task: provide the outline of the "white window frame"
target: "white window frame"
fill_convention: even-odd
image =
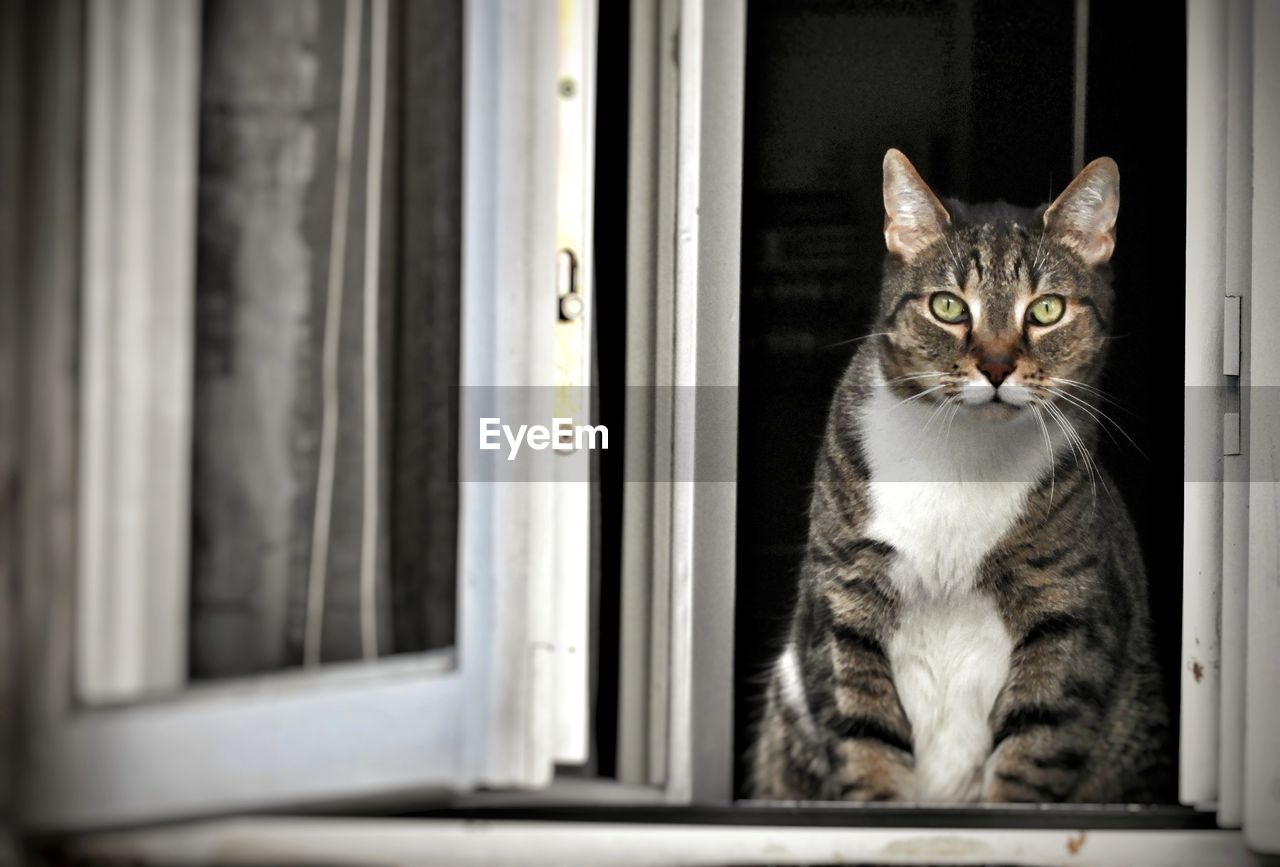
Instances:
[[[81,448],[74,677],[77,697],[86,702],[116,702],[143,693],[179,689],[185,679],[188,553],[194,328],[195,213],[199,72],[199,2],[183,0],[169,4],[138,2],[90,5],[86,10],[86,97],[81,339]]]
[[[624,498],[619,773],[621,781],[661,787],[668,802],[729,801],[733,790],[733,604],[735,588],[736,481],[713,480],[715,468],[736,465],[742,169],[746,4],[741,0],[664,0],[633,6],[628,230],[627,479],[653,479],[653,484],[628,483]],[[720,387],[716,400],[694,400],[696,389]]]
[[[1280,105],[1276,100],[1280,69],[1273,47],[1280,38],[1280,16],[1273,4],[1241,0],[1199,0],[1188,5],[1187,132],[1187,234],[1183,613],[1179,800],[1215,814],[1221,828],[1240,828],[1254,851],[1280,854],[1280,729],[1273,723],[1280,706],[1274,662],[1280,655],[1280,629],[1274,619],[1280,600],[1274,577],[1280,569],[1280,473],[1275,462],[1280,413],[1270,393],[1280,384],[1280,346],[1267,337],[1280,319],[1280,253],[1270,241],[1280,232],[1280,175],[1273,156],[1280,151]]]
[[[594,318],[595,306],[593,225],[597,11],[597,0],[565,0],[560,5],[558,44],[558,124],[556,190],[557,322],[555,326],[555,375],[554,417],[574,419],[574,424],[596,423],[591,387],[595,384]],[[554,713],[555,761],[564,765],[580,766],[591,760],[593,731],[591,711],[593,559],[597,523],[593,513],[595,482],[590,473],[591,454],[583,451],[555,462],[554,513]]]
[[[1274,614],[1280,610],[1280,509],[1280,406],[1272,396],[1247,404],[1249,439],[1246,650],[1243,764],[1244,793],[1243,828],[1247,842],[1257,851],[1280,855],[1280,728],[1275,723],[1280,707],[1276,662],[1280,657],[1280,624]],[[1254,2],[1244,35],[1252,31],[1252,234],[1246,341],[1249,359],[1244,387],[1257,395],[1280,388],[1280,344],[1272,336],[1280,315],[1280,252],[1273,240],[1280,235],[1280,168],[1275,157],[1280,151],[1280,62],[1275,50],[1280,43],[1280,10],[1271,2]]]
[[[340,665],[210,685],[136,701],[142,693],[182,685],[181,631],[145,627],[185,611],[185,537],[181,529],[189,452],[199,5],[197,0],[106,0],[85,5],[88,40],[84,203],[86,299],[83,322],[86,401],[80,436],[81,551],[88,558],[105,534],[121,530],[112,509],[137,517],[138,556],[26,573],[27,682],[20,796],[23,827],[40,831],[80,830],[229,811],[463,791],[477,786],[524,788],[545,785],[552,777],[552,533],[551,485],[483,482],[482,468],[460,467],[459,640],[451,652]],[[556,109],[557,3],[470,0],[465,4],[463,385],[550,385],[554,318],[546,316],[546,287],[554,286]],[[125,433],[163,433],[160,472],[150,479]],[[138,317],[160,310],[174,333],[151,341]],[[137,372],[174,364],[173,376],[139,393]],[[129,268],[103,271],[104,257],[118,246]],[[178,652],[176,665],[152,672],[147,657]],[[71,25],[61,46],[74,57],[82,50]],[[74,383],[60,379],[57,398],[75,401]],[[61,238],[73,250],[79,236],[69,220]],[[136,208],[114,214],[112,201],[135,200]],[[178,528],[170,546],[154,547],[158,538]],[[65,480],[70,470],[63,462],[49,471]],[[57,551],[54,524],[43,541]],[[472,391],[463,388],[463,417]]]
[[[1188,6],[1187,104],[1188,122],[1186,185],[1186,297],[1184,382],[1187,399],[1184,420],[1184,568],[1179,767],[1179,797],[1184,805],[1209,804],[1216,800],[1219,660],[1218,617],[1220,606],[1222,555],[1222,363],[1225,193],[1227,108],[1226,101],[1226,3],[1202,2]]]

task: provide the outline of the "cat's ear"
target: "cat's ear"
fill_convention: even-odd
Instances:
[[[950,216],[937,197],[920,176],[906,156],[896,149],[889,149],[883,160],[883,194],[885,209],[885,240],[889,252],[909,261],[918,253],[940,238],[950,221]]]
[[[1115,227],[1119,202],[1119,173],[1117,164],[1110,157],[1102,157],[1088,164],[1044,213],[1045,230],[1051,238],[1056,239],[1075,252],[1090,266],[1107,262],[1111,258],[1115,244]]]

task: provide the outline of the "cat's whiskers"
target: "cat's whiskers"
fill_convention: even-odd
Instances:
[[[967,274],[966,270],[961,263],[959,255],[951,243],[951,238],[944,234],[943,239],[946,244],[950,257],[958,272]]]
[[[927,371],[913,374],[909,374],[893,378],[885,381],[884,385],[890,385],[902,382],[933,377],[944,377],[946,374],[940,371]]]
[[[1095,395],[1113,405],[1120,410],[1134,417],[1139,416],[1109,393],[1091,384],[1075,380],[1051,376],[1047,378],[1059,384],[1084,390]]]
[[[1096,414],[1095,414],[1090,406],[1068,394],[1050,386],[1042,386],[1045,390],[1059,399],[1068,402],[1069,404],[1082,410],[1090,416],[1096,424],[1099,429],[1105,432],[1114,445],[1119,447],[1119,443],[1109,429],[1102,423],[1102,419]]]
[[[937,391],[946,388],[946,384],[941,384],[924,390],[901,401],[889,408],[888,413],[908,403],[912,402]]]
[[[1059,409],[1049,402],[1043,404],[1045,410],[1063,432],[1069,444],[1078,469],[1083,469],[1089,478],[1093,499],[1096,505],[1096,487],[1087,452],[1078,434]]]
[[[952,427],[956,418],[963,407],[963,398],[961,394],[956,394],[952,400],[952,409],[948,418],[946,432],[944,439],[944,449],[948,448]]]
[[[1092,501],[1096,508],[1096,486],[1092,462],[1089,457],[1088,451],[1078,433],[1059,408],[1055,407],[1050,401],[1042,399],[1042,405],[1066,436],[1078,468],[1084,469],[1090,481]]]
[[[1107,426],[1107,422],[1123,435],[1128,441],[1145,459],[1149,459],[1144,451],[1121,425],[1111,416],[1099,407],[1093,406],[1079,398],[1059,389],[1049,386],[1045,386],[1046,390],[1055,395],[1076,405],[1089,414],[1108,435],[1117,446],[1119,445]]]
[[[850,339],[838,341],[821,347],[824,350],[836,348],[877,337],[886,337],[891,336],[891,332],[875,332]]]
[[[1055,457],[1051,438],[1040,408],[1036,402],[1031,402],[1030,407],[1044,437],[1048,456],[1051,481],[1048,508],[1051,512],[1053,503],[1055,487]]]
[[[934,420],[938,416],[955,401],[959,399],[959,395],[948,395],[946,399],[937,404],[924,425],[921,429],[922,434],[928,430]]]
[[[1046,407],[1051,409],[1067,425],[1078,444],[1087,466],[1091,482],[1091,487],[1094,487],[1094,500],[1096,506],[1096,490],[1095,481],[1100,484],[1108,497],[1114,500],[1114,496],[1106,483],[1105,478],[1098,467],[1083,438],[1062,408],[1046,402]]]
[[[1041,253],[1047,232],[1042,231],[1041,236],[1036,249],[1032,264],[1032,270],[1039,273],[1041,262]]]

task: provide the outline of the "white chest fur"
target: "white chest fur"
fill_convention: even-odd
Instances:
[[[900,700],[911,722],[916,766],[914,799],[923,802],[967,801],[978,798],[982,765],[992,746],[988,715],[1008,674],[1012,642],[990,596],[974,588],[981,561],[1021,513],[1030,489],[1050,467],[1050,447],[1031,413],[1012,420],[987,419],[965,408],[952,421],[921,400],[902,404],[887,389],[877,388],[862,414],[863,445],[871,475],[871,515],[867,535],[890,544],[898,552],[890,575],[902,599],[899,627],[888,643],[887,650]]]
[[[990,710],[1008,675],[1012,642],[991,599],[975,592],[916,601],[902,612],[900,624],[888,643],[887,651],[900,700],[912,726],[915,763],[913,800],[920,802],[976,801],[980,792],[982,766],[991,749]]]

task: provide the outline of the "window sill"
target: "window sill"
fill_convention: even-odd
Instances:
[[[700,807],[618,807],[482,808],[395,817],[312,816],[229,819],[50,841],[59,852],[72,857],[119,859],[141,864],[451,864],[468,863],[589,864],[918,863],[980,863],[1126,865],[1148,863],[1214,865],[1263,863],[1248,852],[1240,832],[1216,830],[1212,815],[1178,807],[1082,807],[905,808],[893,806],[848,807],[843,805],[738,805]]]

